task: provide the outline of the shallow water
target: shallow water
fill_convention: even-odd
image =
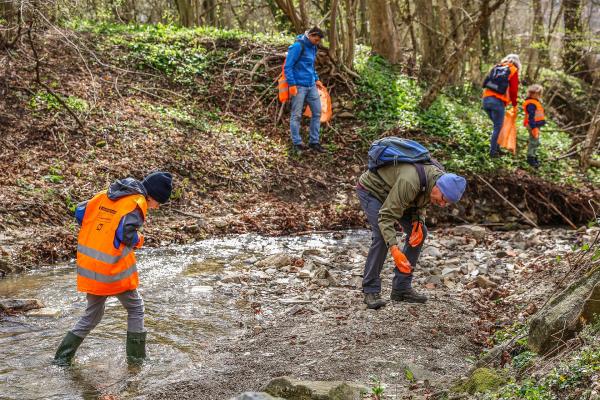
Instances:
[[[37,298],[50,308],[60,309],[61,314],[57,318],[25,316],[9,317],[0,323],[0,399],[94,399],[105,393],[115,394],[122,398],[140,398],[171,382],[192,378],[202,370],[206,357],[219,357],[209,352],[217,341],[230,339],[238,334],[244,322],[253,317],[250,312],[237,306],[235,293],[213,290],[220,274],[250,264],[268,255],[286,250],[300,254],[302,250],[335,247],[358,241],[368,243],[371,234],[364,232],[346,232],[343,239],[333,239],[332,235],[317,235],[273,238],[254,235],[243,235],[203,241],[192,245],[142,251],[137,253],[141,284],[139,290],[144,299],[146,311],[145,321],[148,332],[147,352],[150,357],[141,368],[128,368],[125,358],[126,312],[115,297],[107,300],[105,316],[98,326],[85,340],[79,349],[74,366],[68,369],[52,366],[51,361],[58,345],[67,331],[73,327],[85,308],[85,295],[76,291],[75,264],[52,267],[0,280],[0,297],[19,298]]]

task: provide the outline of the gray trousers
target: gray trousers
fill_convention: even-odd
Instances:
[[[381,281],[380,276],[382,268],[388,253],[388,248],[383,237],[378,224],[379,211],[382,206],[381,202],[367,191],[363,189],[357,189],[357,194],[362,208],[366,216],[372,232],[372,242],[367,257],[363,277],[363,293],[381,293]],[[412,215],[404,215],[399,222],[406,235],[403,251],[414,270],[420,255],[423,244],[427,235],[427,228],[423,224],[423,242],[418,247],[411,247],[408,242],[412,228]],[[412,278],[412,274],[404,274],[394,267],[394,276],[392,284],[392,288],[398,290],[405,290],[411,288]]]
[[[97,325],[101,320],[104,314],[106,299],[110,296],[100,296],[87,293],[87,307],[84,314],[72,329],[72,333],[84,339]],[[115,295],[121,303],[128,313],[128,332],[144,332],[144,305],[143,300],[136,289]]]
[[[540,141],[539,136],[535,138],[532,133],[532,129],[528,126],[527,128],[529,133],[528,147],[527,152],[527,156],[530,157],[537,157],[537,151],[540,145]]]

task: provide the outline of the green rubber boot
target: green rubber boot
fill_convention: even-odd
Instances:
[[[69,331],[62,341],[57,350],[54,359],[52,363],[59,366],[70,366],[73,358],[78,348],[84,339],[76,335]]]
[[[146,340],[146,336],[147,332],[129,332],[128,330],[127,334],[126,349],[127,359],[130,364],[141,364],[146,357],[145,346]]]

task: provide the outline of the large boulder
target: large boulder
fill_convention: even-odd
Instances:
[[[281,397],[287,400],[362,400],[362,393],[369,391],[366,387],[351,383],[339,381],[303,381],[288,377],[280,377],[272,380],[267,386],[264,391],[272,395]]]
[[[595,268],[557,295],[543,308],[533,318],[530,325],[528,343],[530,348],[534,351],[541,354],[547,353],[574,336],[587,323],[600,316],[600,268]]]

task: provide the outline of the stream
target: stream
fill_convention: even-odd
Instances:
[[[56,317],[11,316],[0,322],[0,399],[94,399],[104,392],[118,392],[121,397],[139,397],[171,382],[194,378],[203,368],[208,348],[224,338],[237,336],[244,320],[253,317],[248,309],[240,310],[233,294],[213,290],[221,275],[252,264],[266,255],[284,251],[301,251],[305,249],[324,249],[328,246],[343,245],[358,238],[365,239],[365,234],[352,233],[339,241],[326,236],[306,236],[273,238],[249,234],[221,239],[206,240],[193,245],[138,251],[137,255],[140,274],[140,291],[145,303],[145,325],[149,332],[147,351],[149,359],[140,370],[129,368],[125,360],[126,312],[114,296],[107,301],[105,315],[100,323],[79,348],[73,368],[69,370],[49,365],[57,347],[65,333],[72,328],[85,309],[85,295],[76,291],[76,276],[73,264],[50,267],[0,280],[0,298],[39,298],[46,307],[59,310],[60,314]]]
[[[459,226],[430,232],[418,266],[413,285],[431,299],[426,305],[395,303],[376,311],[366,309],[362,302],[361,275],[370,240],[369,231],[350,231],[302,236],[268,237],[250,234],[205,240],[194,244],[137,251],[141,294],[145,300],[148,360],[140,367],[128,367],[125,356],[126,312],[115,298],[109,299],[103,320],[78,349],[73,368],[61,368],[50,365],[53,355],[63,336],[76,322],[86,307],[85,295],[77,292],[74,263],[44,268],[0,280],[0,298],[38,298],[46,307],[46,316],[19,315],[0,318],[0,399],[227,399],[246,390],[261,390],[273,377],[287,375],[306,380],[346,380],[366,385],[373,376],[385,383],[391,399],[417,389],[403,378],[408,368],[422,390],[444,385],[469,369],[482,348],[473,343],[474,332],[482,327],[512,323],[517,316],[503,313],[494,321],[484,321],[477,313],[477,305],[514,307],[516,313],[534,299],[541,299],[552,287],[542,281],[553,271],[540,262],[541,258],[552,259],[570,249],[582,234],[560,228],[498,233],[479,226]],[[389,296],[392,268],[389,258],[382,274],[383,298]]]

